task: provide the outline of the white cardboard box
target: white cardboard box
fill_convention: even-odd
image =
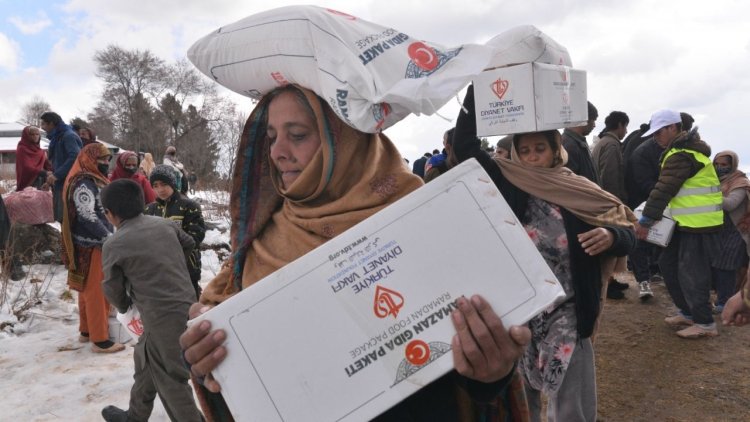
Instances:
[[[451,339],[455,332],[450,317],[457,298],[477,294],[485,296],[506,325],[523,323],[564,296],[561,286],[490,179],[474,159],[459,166],[224,302],[190,323],[206,318],[227,332],[227,359],[213,372],[236,421],[361,421],[373,418],[452,369]]]
[[[495,69],[483,72],[474,79],[476,120],[478,136],[502,135],[563,128],[584,125],[588,119],[586,80],[586,72],[568,67],[534,62]]]
[[[676,223],[671,217],[670,209],[667,207],[663,213],[663,217],[649,228],[649,232],[646,241],[665,248],[669,243],[674,232]],[[645,206],[645,201],[633,211],[635,215],[639,220],[642,215],[643,210]]]

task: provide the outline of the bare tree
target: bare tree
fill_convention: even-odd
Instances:
[[[227,175],[231,173],[231,164],[243,125],[237,123],[238,114],[234,103],[218,94],[215,83],[203,77],[184,59],[169,64],[154,56],[150,51],[127,50],[112,45],[96,53],[94,59],[97,64],[97,75],[105,82],[105,88],[95,108],[87,117],[93,128],[98,132],[111,134],[111,140],[126,149],[151,152],[157,162],[161,161],[166,145],[177,146],[180,159],[187,166],[187,170],[204,179],[214,178],[218,175]]]
[[[151,99],[155,99],[162,92],[167,74],[164,61],[147,50],[126,50],[114,45],[109,45],[106,49],[95,52],[94,59],[97,65],[96,75],[105,82],[105,93],[100,101],[101,109],[111,112],[116,135],[122,144],[136,150],[141,150],[141,144],[149,129],[136,119],[144,117],[145,105]]]
[[[247,118],[247,115],[235,110],[232,114],[228,114],[221,120],[216,122],[215,127],[216,138],[219,149],[219,157],[216,170],[219,176],[225,179],[230,179],[234,171],[235,161],[241,138]]]
[[[40,126],[39,117],[45,112],[51,110],[51,106],[42,97],[35,95],[32,100],[22,106],[21,112],[20,123],[29,125]]]

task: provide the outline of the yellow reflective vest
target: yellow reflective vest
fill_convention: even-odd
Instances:
[[[679,226],[693,228],[704,228],[720,226],[724,223],[724,216],[722,208],[722,194],[719,180],[716,174],[713,164],[707,156],[691,149],[673,148],[666,153],[662,162],[662,168],[669,157],[676,153],[683,152],[691,154],[695,159],[705,165],[695,175],[685,181],[677,195],[668,203],[673,218]]]

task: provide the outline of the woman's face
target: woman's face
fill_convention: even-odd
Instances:
[[[79,137],[84,142],[90,142],[91,140],[91,136],[89,130],[84,128],[85,129],[81,129]]]
[[[281,177],[283,188],[288,189],[310,162],[320,146],[321,142],[318,132],[316,122],[294,94],[290,92],[284,92],[270,102],[268,110],[268,120],[267,135],[270,141],[270,157]]]
[[[39,128],[33,127],[29,129],[28,133],[32,142],[37,144],[40,142],[41,136]]]
[[[137,168],[138,164],[137,161],[137,157],[133,156],[131,156],[125,161],[124,166],[125,169],[131,172],[135,172]]]
[[[552,168],[554,161],[554,153],[546,137],[540,133],[533,133],[522,136],[517,145],[517,152],[520,159],[524,164],[534,167],[541,167]]]
[[[714,161],[714,165],[717,170],[722,169],[731,169],[731,162],[729,157],[727,156],[720,156],[722,157],[715,158]]]

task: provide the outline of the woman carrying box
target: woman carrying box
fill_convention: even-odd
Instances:
[[[464,112],[460,112],[453,141],[453,151],[459,162],[475,157],[489,174],[564,288],[567,299],[530,320],[529,324],[532,334],[532,340],[521,363],[532,420],[541,420],[541,393],[548,397],[547,408],[548,421],[596,421],[596,392],[594,358],[591,339],[601,308],[602,275],[609,276],[605,262],[600,263],[600,256],[626,256],[635,245],[632,212],[616,198],[585,178],[577,176],[564,167],[567,157],[557,130],[515,134],[512,139],[511,159],[493,158],[484,151],[477,136],[474,106],[474,87],[470,86],[464,101]]]
[[[337,117],[325,101],[307,89],[287,85],[265,95],[249,117],[238,152],[231,199],[233,254],[229,262],[203,292],[200,304],[194,305],[191,316],[196,316],[277,270],[382,209],[422,185],[422,181],[408,170],[394,145],[384,135],[363,133],[348,126]],[[491,408],[483,405],[504,398],[516,359],[520,357],[530,334],[525,327],[513,327],[506,331],[497,315],[480,296],[458,299],[459,310],[452,315],[457,332],[452,345],[455,371],[435,381],[376,419],[424,421],[484,418]],[[209,373],[226,357],[226,350],[221,344],[226,337],[223,331],[211,332],[208,320],[187,329],[181,338],[185,359],[195,377],[205,378],[199,392],[204,410],[210,418],[225,420],[229,414],[218,392],[221,388]]]

